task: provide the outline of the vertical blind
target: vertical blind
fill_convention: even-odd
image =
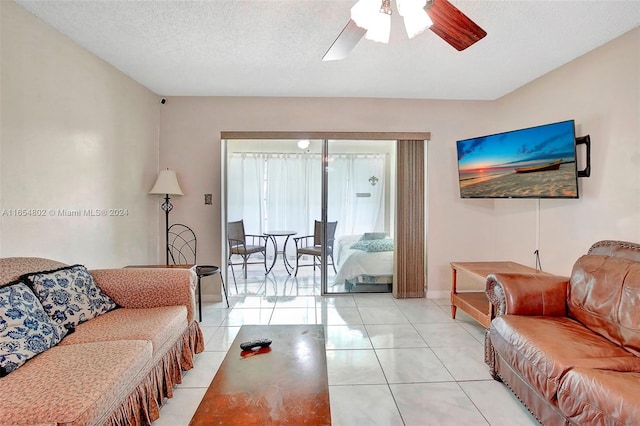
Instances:
[[[397,206],[396,229],[396,246],[393,295],[397,298],[425,297],[425,202],[424,195],[425,191],[424,140],[399,140],[397,147],[397,187],[396,202]]]

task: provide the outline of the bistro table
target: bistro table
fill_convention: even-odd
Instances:
[[[277,258],[278,254],[282,254],[283,259],[283,263],[288,274],[290,275],[293,270],[293,266],[288,262],[286,255],[286,247],[290,237],[298,233],[295,231],[283,231],[277,230],[275,231],[268,231],[263,233],[272,243],[274,247],[274,258],[271,267],[268,269],[267,274],[272,270],[276,263]],[[281,252],[278,249],[277,237],[285,237]]]

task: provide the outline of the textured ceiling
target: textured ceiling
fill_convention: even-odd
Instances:
[[[221,0],[199,1],[67,0],[25,1],[17,3],[81,45],[159,95],[206,96],[359,97],[451,99],[496,99],[640,25],[640,0],[574,0],[449,0],[459,9],[488,32],[486,37],[465,51],[458,52],[429,30],[409,41],[396,12],[392,17],[391,44],[385,45],[362,39],[348,57],[343,61],[322,62],[321,58],[349,19],[350,8],[356,0],[325,1],[309,0]]]

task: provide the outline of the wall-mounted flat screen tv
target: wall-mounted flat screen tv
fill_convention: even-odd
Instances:
[[[534,127],[457,141],[457,151],[460,193],[461,198],[578,198],[575,126],[573,119]]]

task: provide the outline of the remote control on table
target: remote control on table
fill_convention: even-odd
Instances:
[[[240,348],[243,350],[249,350],[253,348],[258,347],[264,348],[270,346],[273,340],[269,339],[257,339],[259,340],[254,340],[246,342],[244,342],[240,344]]]

